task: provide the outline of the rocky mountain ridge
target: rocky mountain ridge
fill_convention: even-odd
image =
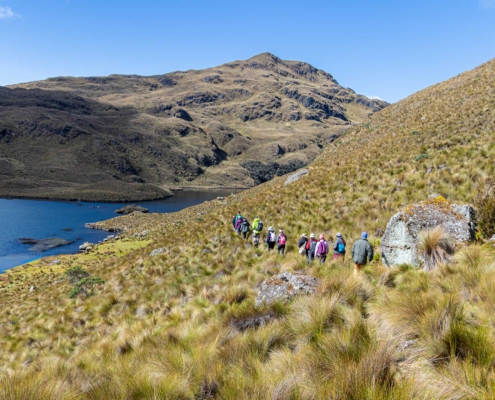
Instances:
[[[158,76],[112,75],[105,77],[61,77],[0,88],[0,167],[0,196],[10,196],[91,199],[116,201],[154,199],[169,195],[169,189],[180,187],[222,187],[243,188],[255,185],[300,168],[315,159],[324,147],[333,141],[343,132],[386,106],[386,102],[369,99],[339,85],[331,75],[306,63],[282,60],[268,52],[252,58],[200,71],[179,71]]]

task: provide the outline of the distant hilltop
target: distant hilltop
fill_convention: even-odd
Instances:
[[[170,189],[187,187],[218,188],[247,188],[295,170],[313,161],[324,147],[336,140],[342,133],[388,105],[385,101],[367,98],[339,85],[332,75],[303,62],[282,60],[268,52],[243,61],[237,61],[204,70],[179,71],[158,76],[112,75],[105,77],[61,77],[0,88],[0,196],[65,199],[120,201],[136,201],[162,198],[171,195]]]

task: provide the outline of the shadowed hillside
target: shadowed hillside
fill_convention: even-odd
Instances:
[[[350,246],[362,230],[368,230],[376,250],[381,240],[373,235],[401,207],[437,193],[456,203],[473,202],[479,179],[493,174],[495,118],[495,60],[476,69],[425,90],[372,116],[368,122],[353,128],[327,148],[309,168],[309,174],[286,187],[281,177],[224,200],[217,200],[170,215],[131,215],[105,223],[127,229],[122,239],[102,245],[88,254],[63,257],[58,265],[51,258],[9,271],[0,290],[3,307],[0,316],[0,364],[3,368],[0,393],[23,394],[24,398],[91,399],[107,398],[260,399],[493,399],[495,392],[494,250],[491,245],[473,244],[458,250],[453,263],[428,273],[406,265],[389,270],[377,258],[358,278],[353,277],[349,257],[345,262],[311,266],[297,253],[296,240],[301,233],[325,232],[328,238],[342,231]],[[322,280],[318,294],[264,307],[254,307],[257,286],[279,272],[301,270]],[[229,222],[238,208],[251,220],[259,214],[267,226],[284,227],[290,240],[285,259],[253,247],[234,233]],[[91,297],[68,298],[71,286],[63,276],[68,267],[81,264],[88,272],[105,280]],[[163,252],[151,258],[150,251],[163,247]],[[133,235],[149,229],[145,238]]]
[[[167,189],[182,187],[216,187],[247,188],[295,170],[309,163],[343,132],[386,106],[386,102],[369,99],[339,85],[331,75],[306,63],[282,60],[270,54],[265,53],[245,61],[239,61],[200,71],[176,72],[159,76],[118,75],[80,78],[61,77],[0,89],[0,165],[5,167],[0,170],[0,195],[34,197],[115,200],[139,200],[159,198],[167,195]]]

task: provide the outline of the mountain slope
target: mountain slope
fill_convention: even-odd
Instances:
[[[328,238],[340,230],[350,245],[363,229],[371,232],[371,243],[377,248],[380,239],[373,235],[400,207],[438,192],[454,202],[472,202],[478,179],[494,174],[495,90],[495,61],[425,90],[372,116],[369,122],[355,127],[334,143],[310,166],[308,175],[287,187],[281,177],[221,201],[209,202],[174,215],[131,215],[111,222],[129,229],[123,240],[103,245],[91,254],[68,256],[51,265],[52,258],[9,272],[0,292],[4,306],[0,315],[0,363],[12,373],[0,381],[2,392],[11,394],[27,385],[43,398],[164,398],[393,399],[492,399],[495,392],[495,340],[493,247],[475,244],[459,251],[454,264],[429,274],[406,266],[387,271],[378,260],[359,278],[353,278],[351,261],[308,266],[297,253],[296,240],[302,232],[325,232]],[[277,273],[301,269],[322,280],[319,294],[266,308],[254,308],[257,284]],[[251,219],[259,214],[267,225],[285,228],[289,241],[285,259],[252,247],[231,231],[230,218],[239,209]],[[80,264],[106,281],[92,297],[69,300],[70,285],[60,278],[67,266]],[[155,242],[142,250],[131,250],[147,244],[132,234],[149,228],[147,239]],[[151,249],[163,247],[164,253],[150,258]]]
[[[178,72],[152,77],[113,75],[108,77],[56,78],[0,89],[0,162],[6,167],[1,170],[0,195],[121,200],[137,200],[162,197],[167,194],[167,188],[186,187],[249,187],[306,165],[345,130],[386,106],[386,102],[369,99],[339,85],[332,76],[305,63],[281,60],[273,55],[266,53],[244,61],[240,61],[201,71]]]

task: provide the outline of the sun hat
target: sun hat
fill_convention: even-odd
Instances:
[[[320,237],[320,239],[324,239],[324,234],[321,234]]]
[[[300,236],[302,237],[306,237],[308,236],[304,233]]]
[[[342,237],[342,235],[340,232],[336,234],[336,237]]]
[[[313,233],[311,233],[310,236],[310,238],[315,238],[315,234]]]
[[[268,229],[269,231],[273,231],[274,230],[273,227],[269,227]]]
[[[363,232],[361,235],[362,240],[363,239],[367,239],[368,238],[368,234],[367,232]]]

